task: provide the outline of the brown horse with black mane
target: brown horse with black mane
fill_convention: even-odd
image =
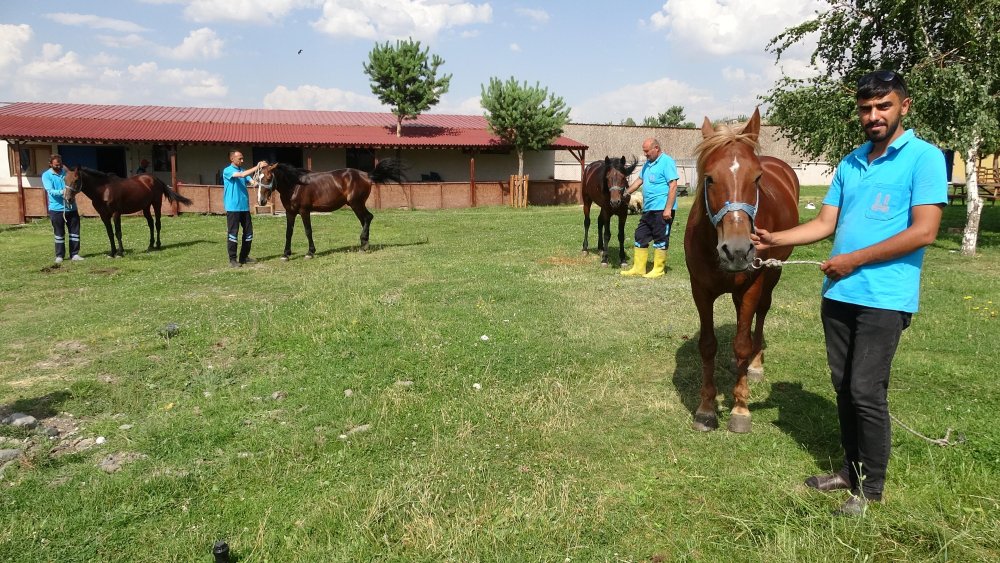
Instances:
[[[316,251],[313,239],[310,214],[314,211],[325,212],[334,211],[346,205],[351,207],[361,224],[360,249],[364,253],[368,248],[369,230],[373,215],[365,206],[373,184],[389,181],[400,183],[404,181],[401,162],[396,159],[388,158],[379,161],[371,173],[351,168],[322,172],[315,172],[281,163],[277,163],[263,168],[260,177],[255,179],[258,185],[258,205],[265,205],[274,190],[278,192],[286,213],[286,240],[282,260],[288,260],[291,254],[291,242],[296,216],[301,216],[308,241],[308,252],[304,258],[311,259]]]
[[[757,156],[760,125],[760,113],[756,110],[749,121],[739,133],[725,125],[716,131],[706,117],[702,130],[704,139],[697,147],[698,184],[685,233],[684,245],[692,293],[700,318],[699,349],[702,361],[701,401],[694,415],[694,428],[703,432],[718,427],[716,411],[715,360],[717,345],[713,322],[713,303],[723,293],[731,293],[737,316],[733,347],[736,363],[737,377],[733,392],[733,406],[728,425],[729,431],[748,432],[752,424],[747,401],[749,396],[747,373],[759,378],[763,376],[763,325],[772,300],[772,292],[780,277],[781,269],[760,268],[755,259],[787,259],[793,247],[784,247],[757,253],[749,236],[757,226],[770,231],[781,231],[797,225],[799,184],[794,171],[784,162],[773,157]],[[756,322],[751,335],[751,324],[756,317]]]
[[[162,198],[188,206],[193,202],[174,191],[161,180],[150,174],[141,174],[122,179],[113,174],[78,166],[74,169],[68,170],[64,182],[71,192],[71,198],[75,199],[76,194],[81,192],[88,196],[106,228],[110,244],[109,257],[124,256],[121,228],[121,215],[141,211],[146,219],[150,233],[148,252],[161,247],[160,235]],[[154,237],[154,222],[150,209],[155,212],[155,240]],[[112,219],[114,223],[114,233],[112,229]],[[115,242],[117,237],[117,249]]]
[[[610,224],[612,216],[618,216],[619,261],[621,266],[628,265],[628,258],[624,248],[624,230],[629,210],[626,198],[621,197],[628,187],[627,179],[637,166],[637,161],[627,163],[625,157],[611,158],[606,156],[605,160],[592,162],[584,168],[581,192],[583,202],[584,222],[584,235],[582,252],[587,254],[591,204],[596,203],[600,208],[597,231],[598,237],[597,249],[601,254],[601,266],[608,266],[608,248],[610,244]]]

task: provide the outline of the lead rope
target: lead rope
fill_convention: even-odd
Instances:
[[[914,430],[890,413],[890,418],[901,427],[912,434],[932,444],[944,447],[961,444],[965,441],[964,435],[958,434],[955,442],[950,439],[953,429],[949,427],[944,437],[937,439],[930,438]],[[821,266],[822,262],[809,260],[791,260],[767,259],[755,258],[751,264],[751,268],[757,270],[767,267],[780,269],[785,265],[810,264]]]

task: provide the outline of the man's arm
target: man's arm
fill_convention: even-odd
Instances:
[[[911,209],[912,223],[907,229],[881,242],[852,252],[839,255],[824,262],[819,268],[831,279],[837,280],[850,274],[860,266],[891,260],[910,253],[935,242],[943,212],[941,204],[915,206]]]
[[[234,178],[240,178],[248,176],[254,173],[262,167],[267,165],[266,161],[261,161],[256,165],[252,168],[242,171],[233,173],[232,176]]]
[[[791,246],[809,244],[828,237],[834,233],[839,213],[839,208],[829,205],[823,205],[817,217],[805,223],[787,230],[772,233],[758,227],[755,233],[751,233],[750,237],[757,250],[765,250],[772,247]]]
[[[633,182],[623,194],[623,198],[629,196],[633,193],[638,190],[643,183],[642,178],[640,177]]]
[[[677,179],[669,181],[669,190],[666,205],[663,211],[663,216],[665,220],[670,221],[673,217],[673,208],[676,197],[677,187]]]
[[[43,187],[46,191],[54,196],[62,196],[64,186],[57,186],[55,179],[59,177],[58,175],[57,175],[48,171],[42,174],[42,179]]]

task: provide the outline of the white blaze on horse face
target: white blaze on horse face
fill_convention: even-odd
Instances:
[[[740,167],[740,165],[736,156],[734,156],[733,162],[731,166],[730,165],[730,170],[734,176],[734,180]]]

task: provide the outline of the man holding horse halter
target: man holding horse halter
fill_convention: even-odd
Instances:
[[[61,156],[57,154],[51,154],[49,162],[50,168],[43,173],[41,179],[48,198],[48,214],[54,231],[55,247],[55,263],[59,264],[64,261],[65,251],[65,234],[68,226],[70,242],[70,256],[72,261],[81,261],[85,259],[80,255],[80,219],[76,205],[64,180],[66,175]]]
[[[262,161],[252,168],[247,170],[242,169],[244,158],[240,151],[234,150],[229,152],[230,165],[223,170],[224,204],[227,218],[228,252],[231,267],[240,267],[244,264],[255,262],[249,257],[253,236],[253,228],[250,214],[248,188],[249,176],[267,164],[266,160]],[[238,261],[237,256],[238,234],[241,227],[243,231],[243,239]]]
[[[856,107],[867,142],[841,160],[817,218],[786,231],[771,233],[759,228],[751,237],[759,251],[775,246],[807,244],[835,235],[831,257],[819,266],[825,275],[821,311],[832,382],[836,392],[842,444],[845,456],[842,468],[833,474],[809,477],[805,485],[823,491],[850,489],[852,494],[837,512],[849,515],[862,515],[868,503],[882,498],[891,445],[891,421],[886,398],[891,365],[901,334],[918,308],[919,285],[925,247],[935,241],[947,195],[946,170],[942,151],[899,126],[911,103],[903,76],[891,71],[877,71],[862,76],[857,82]]]
[[[641,218],[634,235],[635,254],[634,263],[631,269],[619,273],[624,276],[636,276],[641,275],[646,278],[656,278],[664,275],[672,220],[677,206],[676,198],[678,174],[674,160],[662,151],[659,141],[654,138],[647,138],[643,143],[642,148],[647,160],[643,165],[639,177],[623,194],[623,200],[642,187],[643,191],[643,208]],[[650,242],[654,249],[654,268],[647,273],[646,268]]]

